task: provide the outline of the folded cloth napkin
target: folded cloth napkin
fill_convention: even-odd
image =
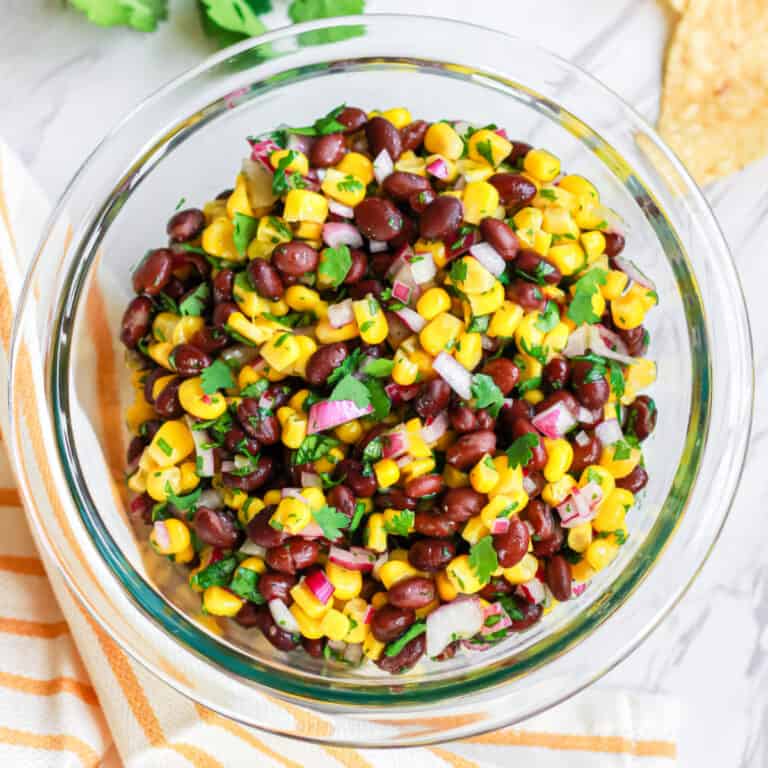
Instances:
[[[516,727],[437,746],[396,750],[350,749],[311,744],[250,729],[186,699],[130,659],[96,623],[68,589],[54,562],[38,551],[25,519],[4,448],[0,445],[0,631],[0,764],[7,766],[61,766],[149,768],[236,768],[255,764],[280,768],[339,766],[369,768],[396,764],[402,768],[468,768],[522,764],[544,768],[669,768],[677,764],[678,702],[667,697],[622,691],[590,690]],[[16,304],[22,276],[49,208],[43,195],[11,151],[0,140],[0,369],[7,364],[12,309]],[[0,410],[0,427],[9,434],[5,407]],[[6,376],[0,376],[0,400],[5,401]]]

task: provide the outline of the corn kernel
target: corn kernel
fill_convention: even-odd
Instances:
[[[557,506],[563,502],[570,494],[572,490],[577,484],[574,478],[571,475],[567,474],[555,483],[547,483],[542,490],[542,497],[546,503],[552,506]]]
[[[462,538],[471,545],[475,544],[490,533],[489,529],[485,524],[481,516],[477,515],[468,520],[461,533]]]
[[[461,158],[456,164],[457,172],[464,178],[466,182],[485,181],[491,177],[495,172],[495,167],[488,164],[485,160],[477,161],[467,158]]]
[[[609,539],[600,538],[593,541],[586,550],[585,555],[587,561],[592,568],[596,571],[603,569],[611,563],[618,553],[618,545]]]
[[[480,362],[483,356],[482,341],[482,337],[480,333],[474,332],[469,333],[464,332],[459,335],[455,350],[455,358],[465,368],[470,371],[474,370]]]
[[[330,608],[330,599],[328,604],[321,603],[303,580],[290,589],[290,593],[295,602],[304,613],[311,619],[318,619],[324,615]]]
[[[384,651],[386,644],[376,639],[372,632],[369,632],[366,636],[363,642],[363,652],[366,657],[374,661],[378,660]]]
[[[601,506],[615,489],[615,480],[612,474],[604,467],[592,464],[585,468],[582,473],[579,480],[579,487],[583,488],[591,482],[598,484],[602,492],[602,499],[599,506]]]
[[[387,590],[391,589],[394,585],[403,580],[417,576],[423,575],[422,572],[416,569],[406,560],[390,559],[380,567],[378,577]]]
[[[468,487],[470,483],[468,474],[464,473],[449,465],[446,465],[443,471],[443,479],[446,485],[450,488]]]
[[[600,199],[598,191],[595,186],[584,177],[577,175],[566,175],[558,182],[560,187],[579,197],[586,196],[598,201]]]
[[[320,296],[318,292],[312,289],[302,285],[297,284],[291,286],[286,289],[284,297],[285,301],[290,308],[299,312],[308,312],[314,310],[320,301]]]
[[[326,198],[318,193],[306,190],[293,189],[288,192],[285,202],[283,217],[287,222],[304,221],[323,223],[328,217],[328,203]]]
[[[406,107],[398,107],[385,110],[381,115],[382,117],[392,123],[397,129],[401,129],[413,121],[410,112]]]
[[[334,328],[330,323],[326,317],[325,319],[319,320],[315,328],[316,339],[322,344],[327,344],[336,342],[349,340],[357,337],[359,334],[357,323],[351,322],[339,328]]]
[[[430,253],[434,261],[438,268],[446,267],[447,261],[445,245],[442,241],[429,241],[420,239],[416,241],[413,247],[415,253]]]
[[[468,153],[469,157],[478,162],[485,162],[489,164],[493,167],[497,167],[512,152],[512,144],[505,138],[494,131],[487,129],[481,129],[472,134],[468,142]]]
[[[400,473],[397,463],[392,459],[382,459],[374,464],[373,468],[379,488],[382,489],[387,488],[397,483]]]
[[[590,522],[585,522],[570,528],[568,532],[568,545],[573,551],[581,553],[586,551],[592,541],[592,526]]]
[[[264,502],[258,498],[245,496],[244,500],[240,506],[236,507],[238,511],[238,520],[244,528],[250,522],[253,517],[265,508]],[[239,496],[244,496],[244,492],[240,492]]]
[[[594,260],[604,253],[606,244],[604,235],[598,231],[582,232],[580,238],[581,244],[586,254],[588,263],[592,264]]]
[[[215,419],[222,415],[227,409],[226,399],[220,393],[208,394],[203,390],[201,377],[193,377],[183,381],[179,387],[178,394],[180,403],[186,412],[197,418],[205,420]]]
[[[549,206],[544,211],[544,215],[542,229],[547,233],[568,239],[575,239],[579,237],[580,231],[570,213],[566,208],[559,206]]]
[[[499,474],[489,454],[485,454],[470,472],[470,482],[473,489],[479,493],[489,493],[498,484],[499,478]]]
[[[509,568],[505,568],[503,571],[504,578],[512,584],[522,584],[534,578],[538,570],[538,561],[536,557],[530,553],[526,553],[520,562]]]
[[[173,330],[170,340],[173,345],[177,345],[189,342],[194,335],[202,329],[205,323],[203,317],[191,316],[180,317]]]
[[[201,478],[197,475],[196,468],[196,463],[192,461],[188,461],[181,464],[180,468],[180,480],[181,492],[185,494],[190,492],[196,488],[199,484]]]
[[[493,523],[498,517],[508,517],[521,511],[519,503],[510,496],[504,495],[495,495],[482,509],[480,515],[482,522],[489,531]]]
[[[168,467],[179,463],[196,449],[189,428],[183,420],[174,420],[163,423],[154,436],[148,448],[149,455],[159,467]]]
[[[570,276],[580,269],[586,262],[584,251],[577,242],[570,242],[552,246],[549,250],[547,255],[549,260],[560,270],[563,276]]]
[[[358,420],[353,420],[337,427],[334,431],[335,436],[344,443],[352,445],[358,441],[362,435],[363,429],[361,422]]]
[[[425,291],[418,300],[416,308],[418,313],[426,320],[431,320],[439,314],[446,312],[451,309],[451,300],[449,295],[444,289],[437,287],[433,287]]]
[[[479,224],[483,219],[494,215],[499,205],[499,192],[491,183],[484,181],[469,182],[463,190],[463,205],[464,209],[463,216],[466,221],[472,224]]]
[[[562,438],[552,439],[544,438],[543,442],[547,452],[547,461],[543,471],[545,479],[550,483],[555,483],[562,479],[568,471],[573,460],[573,449],[569,441]]]
[[[600,465],[608,470],[614,478],[619,479],[623,478],[629,475],[639,463],[642,457],[642,453],[640,449],[623,444],[604,445],[599,462]]]
[[[288,331],[274,336],[261,347],[260,354],[269,366],[280,372],[288,370],[298,358],[300,354],[300,349],[295,337]]]
[[[155,501],[162,502],[167,501],[169,489],[172,494],[178,495],[181,491],[181,475],[180,470],[176,467],[168,467],[164,469],[157,469],[150,472],[146,475],[146,491]]]
[[[419,335],[419,339],[423,348],[431,355],[436,356],[443,350],[452,350],[464,328],[463,322],[448,312],[444,312],[432,319],[422,330]]]
[[[330,167],[326,172],[321,187],[323,192],[329,197],[347,206],[354,207],[364,199],[366,194],[366,185],[359,179],[350,174],[346,174]]]
[[[189,547],[191,540],[190,531],[185,523],[175,518],[169,518],[165,520],[155,522],[150,537],[150,543],[155,551],[162,555],[170,555],[180,553]]]
[[[347,569],[335,563],[329,561],[326,566],[326,575],[335,588],[334,597],[340,600],[348,600],[356,597],[360,594],[362,587],[362,576],[361,572]]]
[[[446,577],[457,593],[468,594],[474,594],[480,591],[487,582],[481,581],[470,564],[468,555],[461,555],[451,560],[445,570]]]
[[[294,602],[289,609],[296,620],[300,632],[303,637],[310,639],[321,639],[324,635],[321,625],[321,621],[316,617],[310,617],[302,608],[298,602]]]
[[[226,205],[226,211],[228,216],[233,220],[238,213],[251,217],[253,216],[253,211],[248,194],[247,180],[244,174],[240,173],[237,177],[234,189],[231,195],[227,198]]]
[[[495,313],[498,310],[504,305],[505,297],[504,286],[500,281],[496,281],[493,285],[491,289],[483,293],[475,294],[467,294],[467,300],[469,305],[470,311],[473,316],[479,317]]]
[[[439,154],[451,160],[457,160],[462,156],[464,149],[464,145],[463,141],[450,124],[443,122],[431,124],[425,135],[424,141],[424,145],[428,152],[435,154]]]
[[[245,601],[227,589],[219,586],[211,586],[206,589],[203,595],[203,605],[208,614],[218,616],[231,617],[236,615],[242,607]]]
[[[379,303],[376,299],[369,295],[364,299],[353,301],[353,311],[359,330],[361,338],[368,344],[379,344],[385,340],[389,332],[388,323]]]
[[[234,242],[234,229],[232,221],[226,217],[217,217],[203,230],[201,242],[203,249],[210,254],[226,260],[238,262],[243,260],[244,256],[240,254]]]
[[[540,149],[532,149],[526,155],[523,162],[523,167],[526,172],[541,182],[549,182],[556,178],[560,172],[560,160],[548,151]]]
[[[363,182],[366,186],[372,182],[374,178],[373,164],[366,156],[356,152],[348,152],[335,167],[338,171],[347,175],[351,175]]]
[[[512,338],[524,314],[522,307],[514,302],[505,300],[502,304],[500,308],[495,311],[492,316],[487,331],[487,335],[492,338],[499,337],[508,338]]]
[[[387,534],[384,525],[384,516],[380,513],[373,513],[368,518],[366,532],[366,547],[376,552],[382,553],[387,550]]]

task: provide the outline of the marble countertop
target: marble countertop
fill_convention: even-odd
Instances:
[[[768,159],[706,189],[736,259],[753,323],[757,380],[755,423],[749,462],[731,516],[715,552],[682,603],[638,651],[602,680],[601,686],[629,686],[676,695],[682,701],[681,766],[768,766],[768,548],[765,544],[763,500],[768,493],[768,400],[762,366],[768,363],[768,320],[759,306],[768,278],[768,261],[762,252],[768,239]],[[88,152],[125,111],[160,85],[215,50],[200,30],[194,2],[173,1],[171,19],[154,34],[146,35],[123,29],[101,29],[86,23],[78,13],[66,10],[60,0],[0,0],[0,134],[19,154],[52,200],[56,198]],[[369,10],[429,14],[475,21],[532,39],[592,72],[652,121],[657,116],[662,60],[670,27],[666,9],[655,0],[549,0],[545,15],[538,0],[484,3],[482,16],[467,9],[471,4],[454,0],[368,0]],[[276,0],[277,10],[267,20],[274,26],[285,23],[285,0]]]

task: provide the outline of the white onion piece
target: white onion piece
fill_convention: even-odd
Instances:
[[[545,586],[543,582],[537,577],[517,586],[517,591],[527,602],[534,604],[540,604],[544,602],[546,597]]]
[[[433,280],[437,272],[437,268],[431,253],[417,253],[412,258],[410,265],[411,272],[413,279],[417,284],[422,285]]]
[[[394,164],[392,159],[386,149],[382,149],[375,159],[373,165],[374,175],[378,184],[382,184],[386,178],[394,172]]]
[[[567,343],[562,353],[566,357],[580,356],[586,353],[589,343],[590,328],[587,324],[582,324],[569,335]]]
[[[471,246],[469,250],[470,254],[487,270],[497,277],[503,273],[506,265],[504,260],[495,248],[489,242],[480,242]]]
[[[493,339],[492,339],[485,334],[481,334],[481,346],[484,351],[489,351],[493,350],[496,345]]]
[[[323,530],[316,521],[313,520],[296,534],[303,538],[312,539],[323,538],[325,534]]]
[[[483,623],[483,610],[478,598],[469,598],[455,601],[442,605],[434,611],[428,615],[426,623],[427,656],[433,658],[443,652],[453,640],[472,637],[481,630]]]
[[[463,400],[471,400],[471,388],[472,378],[470,372],[451,356],[444,352],[440,352],[433,362],[433,368]]]
[[[217,489],[208,489],[202,492],[198,500],[198,506],[204,506],[213,509],[221,508],[224,504],[222,495]]]
[[[361,248],[364,242],[362,236],[357,228],[353,224],[342,222],[330,222],[324,224],[322,230],[323,239],[330,248],[336,248],[342,245],[346,245],[353,248]]]
[[[420,430],[422,438],[427,445],[436,443],[445,433],[449,427],[449,419],[446,411],[442,411]]]
[[[363,647],[361,643],[348,643],[343,652],[343,658],[352,665],[356,665],[360,663],[363,655]]]
[[[327,173],[327,169],[323,168],[314,169],[314,173],[315,173],[319,181],[323,181]],[[330,208],[330,201],[329,199],[329,210]]]
[[[590,440],[589,435],[585,431],[581,430],[577,434],[574,439],[574,442],[581,447],[584,447],[589,444]]]
[[[453,128],[460,136],[464,137],[470,130],[476,128],[472,124],[466,121],[461,120],[453,123]]]
[[[305,488],[313,487],[322,488],[322,481],[319,475],[315,473],[309,472],[301,472],[301,479],[302,487]]]
[[[598,507],[603,496],[601,486],[593,481],[581,488],[574,488],[570,496],[556,508],[560,516],[562,528],[570,528],[591,520],[596,516]]]
[[[347,569],[353,571],[370,572],[373,568],[376,558],[376,554],[366,549],[359,547],[355,547],[348,550],[332,545],[329,551],[328,557],[330,561]]]
[[[558,438],[563,436],[570,430],[577,425],[577,421],[574,415],[565,405],[562,401],[558,401],[553,405],[537,414],[532,420],[533,425],[545,436],[551,438]]]
[[[610,419],[602,422],[595,427],[595,433],[603,446],[611,445],[623,439],[623,432],[617,419]]]
[[[328,319],[331,326],[337,329],[354,322],[354,315],[352,299],[346,299],[338,303],[328,306]]]
[[[275,598],[268,602],[269,609],[276,624],[282,629],[288,632],[295,633],[300,633],[300,628],[295,618],[286,605],[282,600]]]
[[[629,279],[650,290],[655,290],[655,285],[653,281],[645,275],[633,261],[625,257],[619,255],[612,258],[618,268],[627,275]]]
[[[601,326],[591,326],[590,331],[589,348],[596,354],[606,358],[628,365],[634,364],[636,359],[626,354],[619,351],[615,351],[606,343],[605,338],[610,338],[613,344],[613,338],[607,335],[614,333]],[[620,341],[620,345],[626,351],[626,346]]]
[[[170,546],[170,535],[165,521],[158,520],[153,523],[153,536],[160,549],[167,550]]]
[[[386,241],[369,240],[368,245],[368,249],[370,253],[377,253],[385,251],[388,249],[388,245]]]
[[[415,333],[419,333],[423,329],[426,324],[426,320],[414,310],[407,307],[405,307],[394,311],[394,312],[405,324],[409,329]]]
[[[210,437],[206,430],[196,430],[192,428],[196,421],[187,415],[185,420],[190,430],[194,444],[198,467],[198,473],[200,477],[212,477],[215,472],[215,467],[213,449],[205,446],[210,444]]]
[[[261,545],[259,545],[249,539],[246,539],[245,543],[240,547],[239,552],[251,556],[258,556],[263,558],[266,554],[266,548]]]
[[[329,211],[344,218],[351,219],[354,217],[354,212],[353,208],[332,199],[328,199],[328,205]],[[319,169],[318,173],[324,169]]]
[[[394,258],[387,271],[385,276],[389,279],[395,279],[399,271],[404,267],[409,266],[406,256],[410,254],[410,250],[406,247]],[[407,282],[412,282],[412,279]],[[408,274],[412,277],[412,275]]]

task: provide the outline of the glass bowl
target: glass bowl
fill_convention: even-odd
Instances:
[[[135,109],[88,157],[54,210],[25,285],[12,346],[12,439],[23,494],[38,533],[81,602],[128,653],[191,699],[243,722],[283,734],[347,745],[410,745],[466,736],[513,723],[555,704],[596,680],[637,646],[679,599],[713,547],[734,495],[748,442],[753,393],[750,335],[740,287],[725,242],[700,192],[656,134],[621,100],[582,71],[527,42],[465,23],[419,17],[365,16],[285,28],[224,51],[171,83]],[[582,597],[558,606],[532,629],[484,653],[461,655],[441,665],[424,664],[397,679],[365,670],[329,669],[304,654],[277,652],[254,632],[229,633],[198,613],[188,591],[134,537],[125,511],[123,414],[131,387],[117,340],[121,315],[130,292],[130,268],[147,249],[163,244],[165,223],[181,197],[197,206],[231,184],[246,151],[245,136],[270,130],[279,123],[304,124],[342,102],[371,108],[406,104],[416,116],[505,125],[510,135],[556,151],[566,169],[592,179],[628,234],[628,253],[656,282],[661,306],[650,315],[651,355],[658,361],[659,379],[652,392],[661,412],[658,427],[645,452],[651,483],[629,518],[630,537],[617,560],[595,577]]]

